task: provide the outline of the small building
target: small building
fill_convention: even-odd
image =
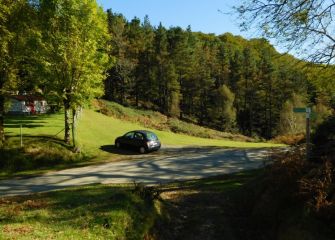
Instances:
[[[49,107],[46,100],[43,97],[34,95],[13,95],[8,97],[9,101],[10,101],[10,105],[7,111],[8,114],[22,114],[26,115],[35,114],[44,114],[48,112],[49,111]]]

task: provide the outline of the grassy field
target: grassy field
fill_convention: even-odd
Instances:
[[[98,239],[143,239],[146,234],[153,225],[157,213],[154,202],[143,199],[134,191],[132,186],[106,186],[97,185],[85,187],[74,188],[67,190],[27,196],[0,199],[0,239]]]

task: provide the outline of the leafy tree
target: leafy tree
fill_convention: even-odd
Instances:
[[[211,116],[213,120],[216,124],[216,126],[220,126],[221,124],[220,130],[227,131],[233,131],[236,125],[236,110],[234,106],[235,96],[233,92],[225,85],[221,85],[217,90],[215,95],[215,99],[216,103],[212,110]]]
[[[289,49],[293,48],[302,54],[301,56],[305,56],[310,60],[316,63],[334,63],[335,52],[334,51],[335,46],[334,25],[333,17],[335,4],[331,1],[323,0],[295,0],[291,1],[275,0],[246,0],[240,5],[235,8],[240,14],[242,20],[241,25],[244,28],[257,27],[265,36],[276,40],[280,43],[284,43]]]
[[[5,141],[4,124],[5,98],[11,91],[16,90],[23,84],[19,82],[24,76],[28,74],[29,67],[33,63],[35,54],[31,51],[36,47],[36,36],[38,33],[34,25],[35,23],[34,8],[24,0],[13,1],[1,0],[0,3],[0,146]]]
[[[306,119],[305,121],[306,116],[303,114],[298,114],[293,112],[293,109],[299,107],[306,107],[306,99],[303,97],[299,95],[293,95],[292,98],[287,100],[283,105],[282,109],[280,113],[279,132],[279,133],[283,135],[290,134],[304,133],[305,132],[306,124]]]
[[[43,52],[45,60],[44,64],[45,68],[45,75],[50,93],[55,95],[59,101],[63,103],[65,115],[65,134],[64,138],[66,143],[70,143],[70,109],[74,110],[94,97],[103,95],[103,82],[108,61],[108,57],[106,52],[107,28],[107,23],[106,16],[102,9],[97,4],[95,0],[85,0],[81,1],[69,0],[41,0],[39,6],[40,21],[42,30],[43,41],[45,42]],[[73,116],[73,125],[75,120]]]

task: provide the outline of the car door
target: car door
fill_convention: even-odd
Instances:
[[[127,133],[123,136],[121,140],[121,144],[125,146],[132,146],[133,144],[134,132],[129,132]]]
[[[143,134],[139,132],[135,132],[134,135],[133,142],[133,146],[137,148],[138,148],[144,145],[144,139],[145,139]]]

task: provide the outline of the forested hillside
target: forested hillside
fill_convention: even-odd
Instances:
[[[219,36],[197,32],[192,32],[190,27],[185,30],[179,27],[164,28],[161,24],[155,28],[151,24],[147,16],[142,23],[137,17],[128,22],[121,14],[116,14],[109,10],[107,12],[111,46],[110,56],[116,60],[114,66],[108,71],[109,75],[105,83],[105,98],[126,105],[158,110],[165,114],[224,131],[238,131],[246,135],[263,137],[268,139],[281,134],[292,134],[304,131],[304,115],[293,115],[293,107],[304,107],[308,104],[314,107],[314,111],[318,112],[315,122],[319,122],[330,113],[332,99],[334,95],[331,90],[334,86],[327,80],[332,78],[332,68],[325,69],[320,65],[309,65],[287,54],[279,54],[266,39],[253,39],[249,40],[227,33]]]

